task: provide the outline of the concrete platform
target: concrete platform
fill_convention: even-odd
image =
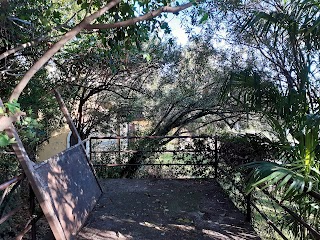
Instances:
[[[260,239],[249,224],[244,221],[245,217],[232,203],[215,180],[185,180],[141,179],[108,179],[100,181],[104,192],[99,202],[89,217],[85,225],[78,235],[78,239],[98,240],[109,239],[157,240],[158,239],[175,240],[226,239]]]

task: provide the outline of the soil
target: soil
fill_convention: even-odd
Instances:
[[[88,219],[85,225],[78,235],[78,239],[87,240],[115,239],[154,240],[161,239],[174,240],[223,239],[260,239],[254,231],[248,222],[245,221],[245,217],[233,204],[215,180],[201,180],[137,179],[108,179],[100,181],[104,193]]]

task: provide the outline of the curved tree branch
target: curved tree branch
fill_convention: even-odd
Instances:
[[[192,6],[194,4],[191,2],[178,6],[174,7],[168,6],[162,7],[158,9],[141,16],[124,21],[114,23],[106,24],[91,24],[86,26],[85,29],[89,30],[98,29],[110,29],[115,28],[126,27],[132,25],[133,25],[138,22],[149,20],[158,16],[165,12],[170,13],[176,13],[186,9]]]
[[[37,73],[39,69],[43,67],[45,63],[47,63],[51,57],[55,55],[64,45],[74,37],[89,24],[94,20],[102,15],[110,9],[119,3],[120,3],[120,0],[113,0],[91,15],[85,18],[76,26],[67,33],[47,51],[27,72],[17,86],[16,86],[11,95],[9,101],[17,100],[25,87],[33,76]]]
[[[111,8],[120,3],[120,0],[112,0],[112,1],[93,14],[85,18],[76,26],[67,33],[46,52],[28,71],[24,76],[18,85],[16,86],[11,95],[9,101],[17,100],[23,90],[26,86],[30,80],[41,67],[53,56],[70,40],[78,34],[81,30],[86,29],[107,29],[114,28],[123,27],[135,24],[137,22],[151,19],[158,16],[162,13],[166,12],[171,13],[176,13],[192,6],[194,4],[191,2],[178,6],[174,7],[168,6],[163,7],[139,17],[135,18],[125,21],[116,23],[108,24],[89,24],[94,20],[102,15]]]
[[[30,47],[36,45],[42,41],[45,40],[45,37],[41,37],[41,38],[36,39],[32,41],[22,44],[18,46],[0,54],[0,60],[5,58],[12,54],[13,54],[19,51],[28,47]]]
[[[0,60],[5,58],[12,54],[13,54],[19,51],[29,47],[37,45],[39,43],[48,39],[48,35],[45,35],[43,36],[33,40],[26,43],[24,43],[20,45],[8,50],[0,54]],[[75,15],[79,13],[81,11],[77,11],[79,12],[74,13],[66,22],[54,28],[55,29],[57,30],[67,26],[68,23],[73,19]]]

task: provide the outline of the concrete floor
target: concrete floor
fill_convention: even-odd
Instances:
[[[97,240],[104,239],[116,239],[155,240],[160,239],[173,240],[224,239],[260,239],[249,224],[245,220],[244,215],[238,211],[215,180],[192,180],[134,179],[109,179],[101,181],[101,185],[104,191],[104,193],[97,205],[89,217],[85,225],[79,233],[77,239]]]

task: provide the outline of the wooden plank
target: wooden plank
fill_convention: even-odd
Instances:
[[[67,108],[60,94],[57,89],[54,89],[53,91],[58,102],[60,108],[63,114],[66,119],[70,129],[74,136],[76,136],[77,140],[78,140],[78,144],[80,144],[85,154],[86,152],[86,148],[84,145],[85,140],[83,141],[82,141],[80,136]],[[102,189],[96,176],[95,173],[94,169],[87,156],[86,155],[86,159],[91,170],[94,174],[94,175],[96,182],[96,183],[99,187],[102,193]]]
[[[33,167],[34,167],[35,163],[31,161],[27,153],[17,132],[14,126],[12,124],[11,127],[5,130],[10,138],[15,138],[16,142],[12,146],[13,149],[28,180],[34,192],[43,211],[46,216],[48,222],[54,235],[58,237],[57,239],[65,240],[66,239],[62,228],[56,215],[55,214],[50,201],[46,193],[42,189],[37,186],[39,186],[38,182],[42,180],[36,178],[38,177],[35,175]],[[0,107],[3,107],[3,104],[0,98]]]

